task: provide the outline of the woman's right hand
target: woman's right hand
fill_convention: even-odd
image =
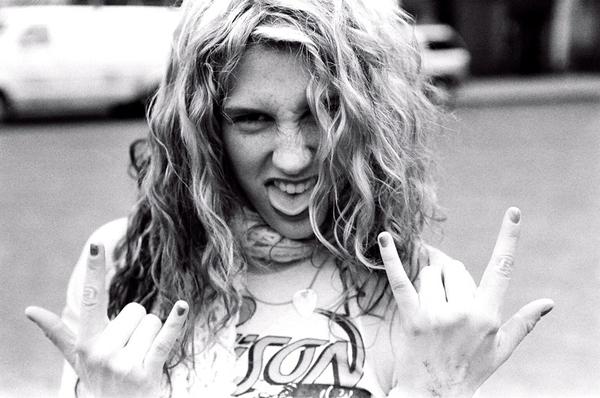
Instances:
[[[81,307],[80,328],[78,336],[64,323],[58,315],[39,307],[28,307],[25,311],[27,317],[39,326],[48,338],[62,353],[79,377],[78,397],[87,397],[117,398],[126,397],[160,397],[163,367],[169,357],[171,350],[184,327],[189,305],[184,301],[176,302],[163,326],[158,316],[146,313],[144,307],[136,303],[130,303],[110,322],[107,316],[107,307],[108,301],[105,286],[105,252],[103,246],[91,244],[88,258]]]

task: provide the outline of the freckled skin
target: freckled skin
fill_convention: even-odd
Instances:
[[[308,238],[313,235],[307,211],[300,217],[287,216],[277,211],[269,200],[268,189],[269,181],[275,178],[287,181],[300,181],[316,176],[318,172],[315,154],[319,140],[319,130],[309,110],[306,98],[306,90],[310,77],[309,71],[299,58],[290,51],[257,46],[249,49],[234,72],[234,84],[224,104],[225,121],[222,125],[225,149],[238,182],[250,204],[271,227],[286,237],[294,239]],[[245,116],[249,108],[253,114],[250,118]]]

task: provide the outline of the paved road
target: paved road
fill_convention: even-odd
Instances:
[[[507,315],[529,300],[548,295],[556,300],[557,307],[521,346],[514,356],[484,387],[481,396],[539,397],[596,396],[600,394],[600,369],[598,275],[600,260],[600,102],[570,102],[566,104],[458,108],[447,132],[438,140],[443,173],[439,198],[448,210],[443,239],[436,235],[430,239],[450,254],[464,261],[478,279],[487,260],[504,208],[517,204],[523,211],[524,232],[518,259],[518,267],[506,307]],[[56,311],[61,310],[68,274],[86,238],[94,228],[109,220],[126,214],[134,196],[134,185],[126,175],[127,143],[146,132],[142,121],[97,121],[0,126],[0,264],[3,280],[1,292],[0,396],[43,396],[57,387],[60,373],[60,356],[22,316],[22,309],[30,303],[42,304]]]

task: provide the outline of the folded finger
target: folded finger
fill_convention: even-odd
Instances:
[[[448,303],[450,303],[463,308],[468,306],[472,303],[476,289],[476,285],[473,279],[461,261],[452,260],[445,264],[442,270],[445,290]]]
[[[512,275],[517,245],[520,234],[520,210],[512,206],[506,211],[498,237],[489,263],[484,272],[477,292],[477,296],[483,306],[489,310],[494,312],[499,313]]]
[[[144,366],[153,374],[161,374],[163,366],[168,359],[175,342],[179,338],[183,331],[189,308],[187,302],[179,300],[175,304],[163,326],[158,333],[146,355],[144,362]]]
[[[417,293],[407,275],[400,259],[391,235],[387,232],[381,232],[378,237],[379,247],[381,255],[392,292],[399,308],[399,313],[401,320],[407,314],[413,313],[417,310],[419,302]]]
[[[446,298],[444,288],[442,281],[442,276],[441,267],[429,265],[421,269],[420,274],[420,286],[418,294],[421,308],[426,308],[430,310],[433,310],[439,307],[446,302]]]
[[[453,259],[440,250],[430,246],[427,246],[427,262],[429,266],[422,269],[421,272],[427,269],[420,279],[424,277],[426,281],[424,287],[421,283],[418,290],[422,304],[428,301],[430,306],[435,303],[439,304],[447,301],[445,289],[443,282],[443,270],[446,264],[452,263]]]
[[[143,318],[146,314],[145,308],[137,303],[128,303],[121,311],[106,327],[98,340],[98,344],[109,353],[124,347],[129,340]]]
[[[155,314],[147,314],[141,320],[133,333],[124,349],[126,354],[137,362],[142,363],[149,349],[162,326],[161,320]]]
[[[108,323],[107,312],[107,308],[108,302],[105,287],[105,277],[106,273],[105,252],[104,245],[90,244],[90,251],[87,260],[81,307],[81,322],[79,338],[83,340],[89,339],[101,332]]]
[[[39,327],[50,341],[60,350],[64,357],[71,365],[73,368],[75,365],[75,350],[76,338],[74,334],[64,323],[59,316],[49,311],[39,307],[32,306],[25,309],[25,315]]]

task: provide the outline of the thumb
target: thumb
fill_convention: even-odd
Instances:
[[[550,299],[540,299],[529,303],[524,306],[505,323],[501,327],[498,334],[500,341],[498,346],[499,350],[499,354],[500,364],[506,361],[525,337],[532,331],[541,318],[553,309],[555,303]]]
[[[76,338],[74,334],[61,319],[59,316],[43,308],[33,306],[25,308],[25,315],[41,329],[49,340],[60,350],[64,357],[75,370],[75,346]]]

